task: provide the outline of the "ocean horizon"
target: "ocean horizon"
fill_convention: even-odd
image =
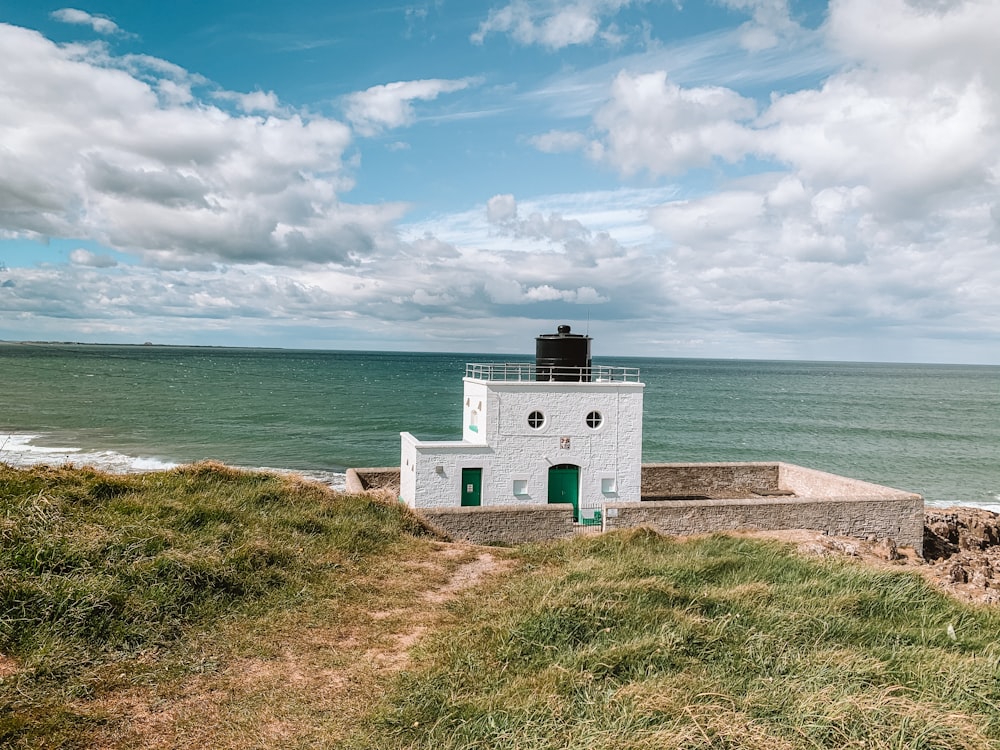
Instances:
[[[67,342],[0,342],[0,462],[18,466],[71,463],[117,472],[158,470],[201,460],[217,460],[235,466],[295,472],[342,489],[347,467],[399,465],[399,432],[408,430],[423,439],[458,440],[461,436],[462,379],[467,362],[532,361],[531,355],[309,350],[137,344],[91,344]],[[1000,511],[1000,366],[899,363],[700,359],[594,356],[594,363],[638,367],[645,387],[643,462],[784,461],[919,493],[932,505],[970,505]]]

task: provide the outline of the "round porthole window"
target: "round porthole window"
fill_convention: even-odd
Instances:
[[[539,429],[544,425],[545,419],[544,414],[540,411],[531,411],[527,419],[529,426],[533,429]]]
[[[586,423],[589,428],[596,429],[602,425],[603,418],[600,412],[596,411],[591,411],[586,417]]]

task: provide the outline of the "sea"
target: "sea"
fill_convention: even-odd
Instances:
[[[289,471],[342,488],[347,467],[399,466],[401,430],[430,440],[460,440],[465,363],[532,361],[531,356],[45,343],[0,343],[0,462],[16,466],[65,463],[117,472],[158,470],[201,460],[216,460],[235,466]],[[928,504],[979,506],[1000,512],[1000,366],[594,357],[594,364],[639,368],[644,391],[643,461],[651,462],[785,461],[922,494]]]

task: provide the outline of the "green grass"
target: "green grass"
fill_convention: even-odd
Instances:
[[[18,664],[17,672],[0,683],[0,746],[74,745],[92,719],[74,709],[72,703],[120,687],[123,669],[132,678],[150,669],[162,680],[191,667],[183,662],[189,639],[273,612],[305,607],[318,596],[347,600],[358,591],[352,580],[363,574],[369,561],[396,546],[407,532],[419,533],[420,527],[401,508],[363,498],[334,495],[324,489],[269,474],[240,472],[204,463],[172,471],[133,476],[114,476],[87,469],[44,468],[22,472],[0,464],[0,653]]]
[[[801,558],[776,544],[722,537],[679,542],[641,531],[521,550],[527,570],[487,597],[461,604],[460,624],[422,644],[420,667],[402,679],[377,716],[354,737],[354,746],[390,748],[522,748],[1000,748],[1000,617],[997,612],[963,607],[931,590],[914,575],[876,571],[842,561],[825,562]]]
[[[939,750],[1000,748],[1000,610],[961,604],[928,587],[918,576],[841,560],[804,558],[778,543],[719,536],[681,541],[642,530],[492,551],[515,565],[457,596],[430,598],[462,564],[479,558],[481,549],[450,550],[436,541],[398,504],[334,493],[287,478],[206,464],[137,476],[112,476],[86,469],[15,469],[0,467],[0,746],[25,748],[146,747],[327,747],[400,749],[677,748]]]

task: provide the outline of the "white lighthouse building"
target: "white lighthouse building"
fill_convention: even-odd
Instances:
[[[561,325],[556,333],[537,336],[535,363],[467,363],[464,380],[462,441],[420,441],[408,432],[401,432],[400,498],[412,508],[440,508],[462,506],[506,506],[571,502],[578,523],[599,523],[604,502],[640,500],[643,394],[638,368],[592,366],[590,351],[591,337],[572,333],[569,326]]]

